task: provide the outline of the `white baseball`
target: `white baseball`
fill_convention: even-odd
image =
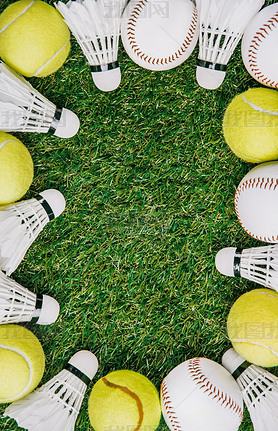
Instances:
[[[278,44],[278,2],[265,8],[255,16],[248,26],[244,34],[242,42],[242,56],[246,69],[254,79],[266,86],[274,88],[278,88],[278,57],[276,53]]]
[[[127,6],[122,17],[121,32],[122,41],[125,49],[130,58],[140,66],[147,69],[160,71],[171,69],[178,66],[188,58],[196,46],[198,38],[198,16],[196,7],[191,0],[165,0],[161,1],[153,0],[131,0]]]
[[[278,162],[269,162],[258,165],[254,168],[243,178],[238,187],[235,196],[235,208],[237,216],[242,226],[247,233],[253,237],[263,242],[278,243]]]
[[[213,361],[203,358],[194,358],[180,364],[169,373],[163,381],[161,387],[161,400],[163,416],[170,430],[175,431],[237,431],[242,421],[243,413],[243,402],[241,393],[237,384],[231,375],[220,365]]]

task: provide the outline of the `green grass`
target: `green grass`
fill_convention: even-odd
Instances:
[[[81,120],[81,132],[70,141],[44,135],[18,134],[31,152],[35,166],[35,179],[26,199],[47,188],[58,188],[65,195],[67,206],[65,213],[45,229],[13,276],[20,283],[36,292],[53,295],[61,304],[61,314],[57,323],[49,327],[28,326],[41,340],[46,356],[46,369],[42,384],[60,371],[72,354],[81,349],[89,349],[99,357],[100,368],[95,380],[113,370],[127,368],[143,373],[158,387],[168,372],[186,358],[203,356],[219,362],[223,353],[230,345],[226,331],[226,320],[231,306],[240,295],[256,286],[247,281],[226,278],[217,273],[213,264],[216,251],[225,246],[251,247],[259,244],[243,231],[235,214],[233,200],[237,185],[252,166],[236,158],[225,143],[221,128],[223,113],[230,100],[237,94],[259,85],[245,72],[238,47],[230,63],[227,78],[221,88],[212,92],[198,87],[195,78],[197,47],[189,60],[176,69],[161,73],[155,73],[140,68],[129,59],[121,46],[119,57],[123,77],[120,89],[110,94],[103,94],[94,87],[86,61],[76,42],[72,39],[72,50],[66,64],[55,74],[43,79],[31,79],[32,84],[52,101],[76,112]],[[89,430],[87,403],[89,390],[76,426],[79,431]],[[1,418],[1,430],[18,430],[15,422]],[[252,431],[251,422],[247,413],[240,431]],[[2,0],[0,12],[11,2]],[[159,430],[167,430],[162,419]]]

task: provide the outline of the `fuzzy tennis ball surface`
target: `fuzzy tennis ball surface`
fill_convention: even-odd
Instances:
[[[45,356],[41,344],[34,334],[25,328],[18,325],[9,325],[0,325],[0,368],[1,372],[0,385],[0,403],[11,402],[22,398],[34,390],[38,385],[43,375],[45,366]]]
[[[278,159],[278,93],[274,90],[261,88],[251,89],[235,97],[226,110],[223,121],[223,131],[226,142],[235,155],[244,160],[253,163],[257,163],[274,160]]]
[[[28,190],[33,180],[34,169],[31,155],[23,143],[11,135],[6,133],[0,132],[0,173],[1,171],[0,180],[0,205],[8,204],[21,198]]]
[[[89,400],[89,415],[91,423],[95,431],[103,431],[106,429],[117,429],[125,431],[141,430],[145,429],[149,431],[155,430],[159,424],[161,414],[161,410],[158,392],[149,379],[139,373],[128,370],[120,370],[109,373],[106,377],[101,378],[93,387]]]
[[[236,352],[249,362],[264,367],[278,366],[278,292],[267,289],[257,289],[244,294],[235,302],[230,311],[227,323],[228,335]]]
[[[5,63],[19,73],[28,77],[36,76],[41,77],[47,76],[56,71],[61,67],[67,58],[70,50],[70,33],[68,28],[59,12],[53,7],[42,1],[22,0],[12,4],[6,8],[0,17],[0,55]]]

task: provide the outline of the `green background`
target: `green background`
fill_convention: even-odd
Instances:
[[[72,49],[67,62],[57,73],[43,79],[30,79],[33,85],[53,102],[76,112],[81,121],[80,133],[69,141],[42,134],[17,134],[31,152],[35,166],[35,177],[26,199],[47,188],[58,188],[64,195],[68,204],[64,214],[46,227],[12,277],[31,290],[54,296],[61,304],[61,313],[57,323],[47,328],[26,324],[41,340],[46,356],[46,369],[42,382],[46,382],[62,369],[72,354],[81,349],[89,349],[97,355],[100,365],[95,381],[112,370],[129,369],[143,373],[158,387],[169,371],[187,358],[202,356],[220,362],[222,354],[230,347],[226,331],[226,320],[231,306],[240,295],[256,286],[249,281],[222,277],[213,266],[216,251],[227,246],[252,247],[260,244],[245,233],[238,222],[234,209],[234,195],[239,182],[252,166],[238,159],[227,147],[222,134],[222,117],[227,105],[235,95],[259,84],[249,76],[242,63],[239,45],[229,64],[226,81],[217,91],[210,91],[200,88],[195,79],[198,46],[190,58],[178,68],[164,72],[151,72],[139,67],[130,60],[121,45],[119,55],[122,72],[122,84],[116,91],[108,94],[102,93],[94,86],[86,60],[72,37]],[[76,427],[80,431],[89,430],[87,407],[88,390]],[[18,429],[14,421],[1,419],[1,430]],[[251,422],[247,412],[240,430],[253,430]],[[0,6],[0,12],[12,2],[3,0]],[[159,430],[167,430],[162,419]]]

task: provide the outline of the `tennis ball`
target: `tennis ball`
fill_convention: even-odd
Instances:
[[[70,33],[68,28],[59,12],[53,7],[42,1],[22,0],[12,4],[6,8],[0,17],[0,55],[5,62],[17,72],[28,77],[36,76],[41,77],[47,76],[56,71],[61,67],[67,58],[70,50]]]
[[[43,375],[45,366],[45,356],[41,344],[34,334],[25,328],[18,325],[13,325],[9,324],[0,326],[0,368],[1,372],[0,377],[0,403],[11,402],[22,398],[34,390],[38,385]]]
[[[95,431],[103,431],[106,429],[128,431],[146,429],[149,431],[155,430],[158,426],[160,421],[161,410],[158,392],[152,383],[145,377],[139,373],[127,370],[121,370],[112,372],[105,377],[101,378],[93,387],[89,400],[89,415],[91,423]]]
[[[223,131],[225,139],[230,148],[236,156],[248,162],[255,163],[276,160],[278,157],[278,94],[275,90],[260,88],[250,89],[234,98],[226,110],[223,121]]]
[[[267,289],[257,289],[244,294],[235,302],[230,311],[227,323],[228,335],[236,352],[249,362],[265,367],[278,366],[278,292]]]
[[[11,135],[6,133],[0,132],[0,173],[1,171],[0,180],[0,205],[8,204],[21,198],[28,190],[32,183],[34,170],[32,158],[29,152],[22,142]]]

